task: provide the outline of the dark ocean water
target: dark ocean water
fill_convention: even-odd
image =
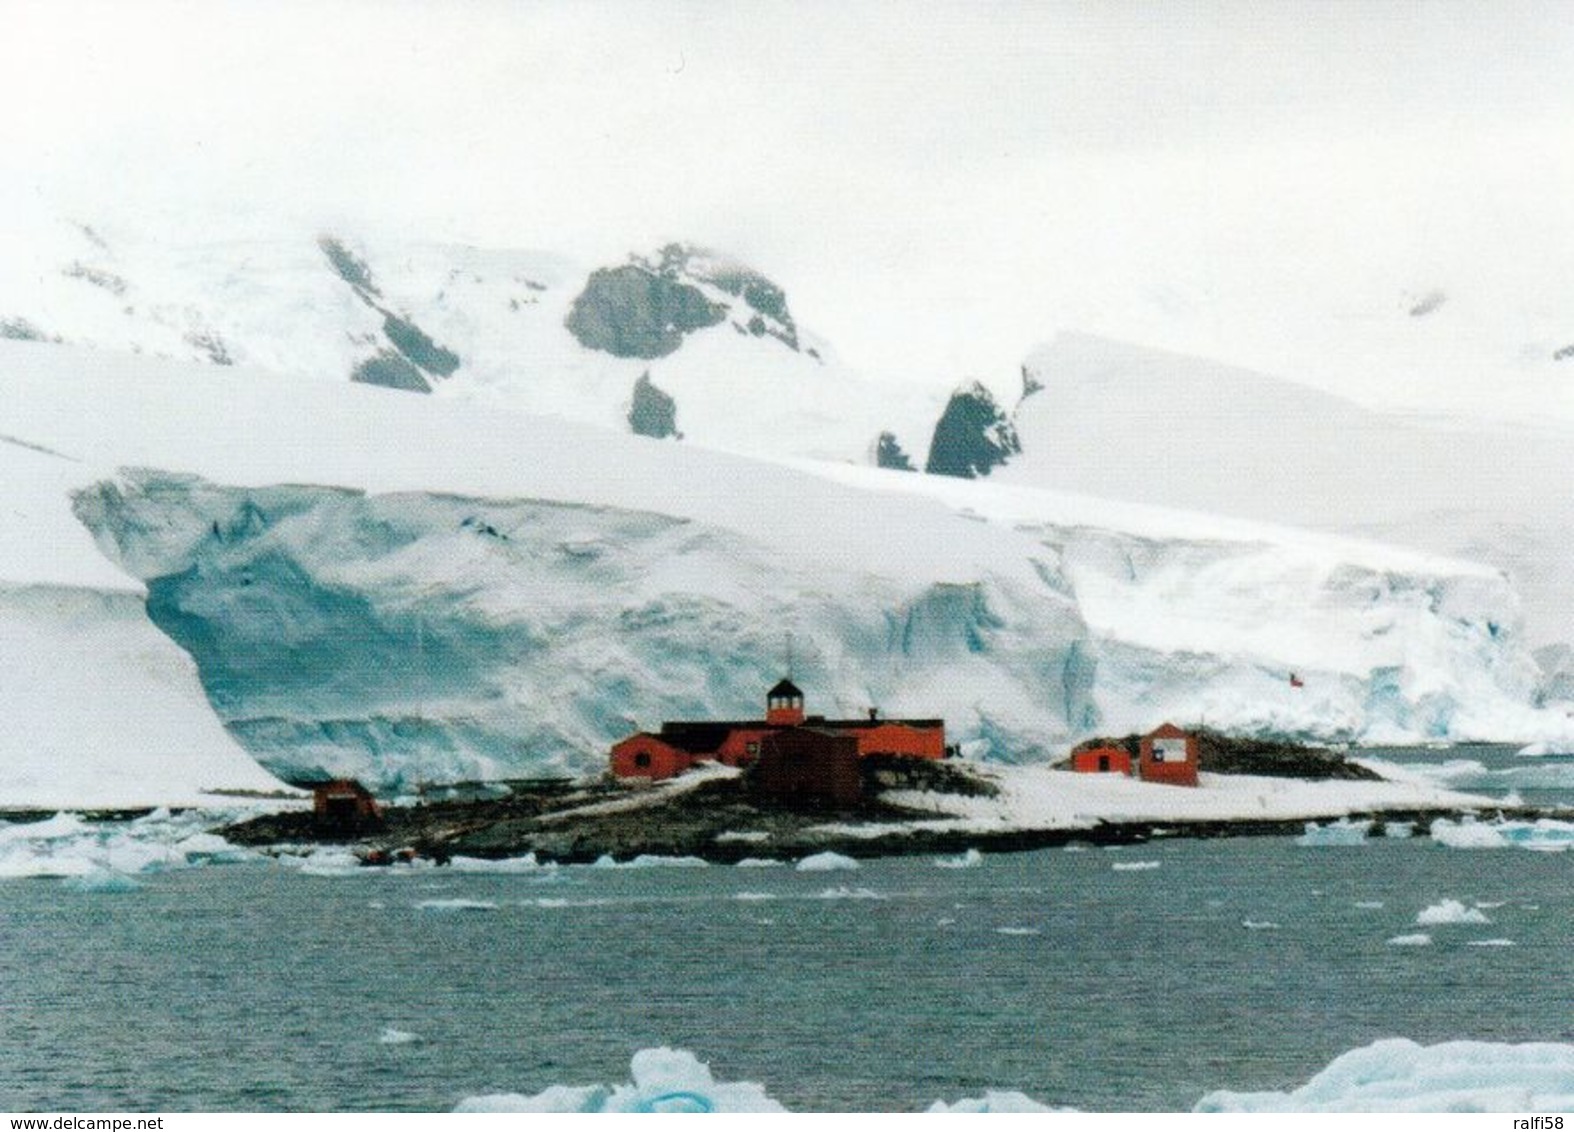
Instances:
[[[989,855],[978,868],[941,869],[929,857],[865,862],[857,871],[800,873],[787,868],[572,868],[509,876],[383,870],[326,878],[267,863],[156,874],[134,893],[82,893],[45,880],[0,880],[0,1110],[448,1109],[465,1095],[628,1080],[629,1056],[646,1046],[692,1049],[723,1080],[756,1080],[791,1109],[911,1109],[1000,1087],[1083,1109],[1188,1109],[1210,1089],[1293,1088],[1343,1051],[1385,1037],[1574,1042],[1574,853],[1449,849],[1425,837],[1307,848],[1288,838],[1156,842],[1148,846]],[[1482,906],[1491,923],[1417,926],[1418,912],[1447,898]],[[420,907],[446,899],[494,903],[484,911]],[[1429,932],[1431,946],[1392,946],[1391,938]],[[417,1042],[380,1043],[388,1027],[420,1035]]]

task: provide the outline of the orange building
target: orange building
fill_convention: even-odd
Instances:
[[[1132,772],[1132,762],[1130,753],[1123,748],[1106,746],[1087,749],[1074,752],[1072,758],[1072,770],[1081,773],[1117,773],[1130,776]]]
[[[641,732],[620,741],[611,748],[611,770],[619,778],[667,779],[705,761],[738,767],[749,765],[760,755],[762,742],[783,730],[802,727],[855,739],[858,756],[885,754],[938,760],[946,756],[943,719],[904,720],[882,719],[873,709],[865,719],[831,720],[804,713],[804,692],[785,678],[767,692],[765,719],[740,721],[666,721],[657,733]]]
[[[1169,723],[1165,723],[1139,741],[1139,773],[1142,780],[1177,785],[1198,786],[1198,745],[1196,737]]]

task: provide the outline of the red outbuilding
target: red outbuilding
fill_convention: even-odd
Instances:
[[[1130,753],[1125,748],[1104,746],[1074,752],[1072,758],[1072,770],[1081,773],[1116,773],[1130,776],[1132,772],[1132,762]]]
[[[1141,739],[1139,745],[1139,773],[1142,780],[1177,785],[1198,786],[1198,745],[1196,737],[1168,722]]]

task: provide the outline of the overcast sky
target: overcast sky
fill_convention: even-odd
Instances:
[[[1574,20],[1564,2],[1214,3],[510,3],[23,3],[0,0],[0,171],[8,188],[76,215],[168,224],[171,217],[236,213],[270,226],[404,232],[615,259],[668,239],[689,239],[739,254],[784,284],[798,317],[861,368],[999,378],[1033,344],[1126,295],[1215,297],[1234,290],[1334,289],[1353,276],[1396,287],[1561,271],[1574,249]]]

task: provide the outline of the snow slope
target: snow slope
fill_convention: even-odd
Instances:
[[[443,396],[574,419],[628,432],[635,386],[643,375],[676,401],[676,428],[687,441],[743,452],[867,460],[880,432],[892,430],[921,461],[945,391],[922,392],[873,381],[839,364],[827,344],[792,322],[787,297],[764,276],[695,248],[633,256],[623,265],[580,264],[551,252],[485,249],[304,231],[211,235],[211,227],[234,228],[234,218],[218,217],[195,227],[204,237],[91,225],[47,215],[26,224],[8,218],[14,251],[0,267],[0,337],[30,338],[173,359],[255,367],[328,381],[346,381],[370,362],[379,362],[381,377]],[[592,277],[630,271],[647,285],[608,297],[625,339],[635,342],[643,319],[657,329],[668,313],[649,289],[663,286],[716,309],[715,322],[681,335],[671,353],[620,354],[586,344],[568,324]]]
[[[1164,718],[1327,737],[1551,739],[1569,728],[1565,716],[1533,710],[1535,670],[1518,632],[1517,597],[1494,570],[1321,535],[1041,491],[806,462],[779,465],[441,398],[28,343],[0,343],[0,394],[8,405],[6,505],[25,520],[5,526],[0,562],[23,585],[68,583],[135,603],[139,591],[106,560],[147,585],[147,616],[194,657],[211,706],[236,740],[279,773],[352,772],[385,783],[598,769],[610,740],[668,717],[751,715],[780,671],[786,633],[813,711],[940,715],[971,754],[1031,760],[1093,729],[1148,727]],[[13,704],[37,734],[52,726],[65,692],[40,684]],[[83,687],[122,679],[126,660],[113,652],[80,662]],[[67,669],[69,618],[59,615],[35,634]],[[90,763],[112,761],[119,747],[106,738],[83,746]],[[213,728],[213,718],[190,702],[182,725]]]
[[[1021,401],[1015,421],[1024,451],[993,479],[1318,528],[1480,561],[1502,568],[1522,597],[1531,646],[1574,641],[1574,550],[1565,534],[1574,527],[1574,496],[1564,489],[1574,471],[1574,427],[1559,423],[1558,404],[1549,404],[1541,429],[1390,416],[1294,383],[1196,358],[1148,350],[1079,335],[1063,335],[1031,356],[1023,374],[1034,390]]]
[[[61,806],[102,808],[214,804],[208,788],[271,791],[284,786],[237,746],[209,709],[192,659],[147,620],[143,587],[98,554],[86,529],[70,515],[67,493],[85,469],[67,457],[0,439],[0,482],[7,486],[0,507],[0,656],[5,658],[0,700],[4,739],[0,741],[0,808]]]

